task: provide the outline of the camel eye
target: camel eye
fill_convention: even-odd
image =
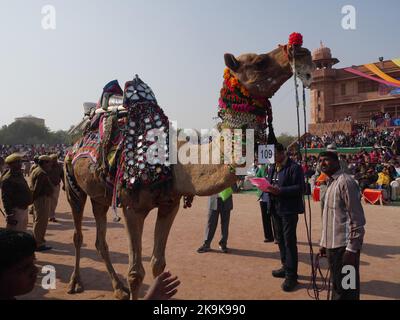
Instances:
[[[265,68],[267,65],[267,61],[265,60],[261,60],[256,62],[254,63],[256,64],[254,64],[256,68]]]

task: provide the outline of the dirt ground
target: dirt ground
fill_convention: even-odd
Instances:
[[[262,227],[260,210],[254,194],[239,194],[234,196],[234,209],[231,214],[230,231],[228,245],[231,250],[229,254],[219,253],[218,246],[220,231],[219,226],[212,246],[214,250],[208,253],[198,254],[195,250],[202,244],[207,213],[207,198],[195,198],[192,209],[181,208],[173,225],[166,250],[167,268],[174,274],[178,275],[182,283],[176,296],[177,299],[231,299],[268,300],[311,299],[307,294],[310,272],[309,254],[303,216],[299,221],[298,232],[300,285],[296,291],[291,293],[283,293],[280,287],[282,280],[271,277],[271,271],[280,266],[277,244],[263,242]],[[41,275],[38,279],[36,289],[21,299],[113,299],[112,287],[104,265],[95,248],[95,223],[92,215],[90,201],[86,205],[83,225],[84,235],[84,244],[82,249],[81,274],[85,289],[82,294],[70,295],[66,293],[68,281],[73,269],[74,261],[74,249],[72,241],[73,223],[69,206],[62,192],[57,210],[58,223],[49,224],[47,235],[48,244],[55,250],[37,254],[37,262],[39,266],[52,265],[56,268],[56,289],[47,291],[41,288]],[[367,222],[365,242],[361,257],[361,299],[400,299],[400,207],[386,207],[365,205]],[[128,265],[127,244],[123,223],[110,223],[107,236],[112,261],[117,272],[124,281]],[[154,210],[146,220],[143,239],[143,262],[146,272],[141,292],[142,298],[152,281],[150,266],[150,256],[152,251],[155,216]],[[313,214],[312,229],[313,242],[317,245],[320,232],[320,218],[319,203],[312,203]],[[0,225],[4,226],[4,219],[0,218]],[[109,221],[113,220],[109,211]]]

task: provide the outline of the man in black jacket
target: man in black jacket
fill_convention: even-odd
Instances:
[[[297,238],[296,231],[298,220],[298,214],[304,213],[304,207],[303,196],[305,188],[304,177],[303,172],[301,167],[287,156],[283,145],[277,143],[275,150],[275,164],[271,166],[268,172],[268,179],[272,186],[267,190],[270,194],[270,206],[273,219],[275,234],[279,247],[282,265],[281,268],[272,272],[273,276],[279,278],[286,278],[281,287],[285,291],[291,291],[296,287],[298,276],[297,272],[298,266],[298,261]]]

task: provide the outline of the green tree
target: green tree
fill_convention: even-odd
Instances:
[[[277,137],[278,142],[287,147],[293,142],[298,139],[296,138],[298,137],[289,134],[287,133],[282,133],[281,135]]]
[[[34,123],[20,121],[16,121],[8,125],[3,126],[0,130],[0,144],[12,145],[19,144],[57,144],[68,143],[69,138],[67,132],[60,130],[56,132],[51,132],[47,127],[38,125]]]

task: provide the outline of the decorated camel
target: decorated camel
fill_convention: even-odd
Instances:
[[[188,207],[193,196],[209,196],[220,192],[236,182],[235,164],[184,164],[154,163],[150,165],[144,163],[143,149],[146,145],[142,133],[154,127],[163,129],[169,121],[158,106],[153,91],[137,77],[131,82],[127,82],[123,93],[118,85],[103,95],[100,102],[88,121],[83,137],[79,140],[65,160],[67,197],[72,209],[75,228],[73,239],[75,247],[75,267],[69,283],[69,294],[83,292],[83,286],[80,274],[80,250],[83,241],[82,226],[83,211],[87,197],[91,200],[97,230],[96,247],[104,261],[112,283],[115,299],[138,299],[139,290],[145,275],[145,271],[142,264],[142,236],[144,220],[152,209],[158,208],[154,240],[154,247],[151,259],[152,272],[154,277],[162,273],[166,265],[165,252],[168,236],[183,197]],[[302,38],[300,34],[292,34],[287,45],[282,45],[267,54],[244,54],[238,57],[231,54],[224,54],[226,67],[219,105],[220,129],[252,128],[259,132],[264,132],[269,128],[269,141],[274,142],[272,123],[272,112],[269,100],[282,85],[296,73],[306,87],[310,86],[313,67],[310,51],[302,47]],[[108,246],[106,241],[107,215],[110,206],[121,206],[129,248],[129,265],[127,278],[130,290],[125,288],[115,271],[110,260]],[[123,107],[109,108],[116,94],[123,95]],[[110,113],[103,110],[115,110]],[[211,142],[207,148],[212,149]]]

